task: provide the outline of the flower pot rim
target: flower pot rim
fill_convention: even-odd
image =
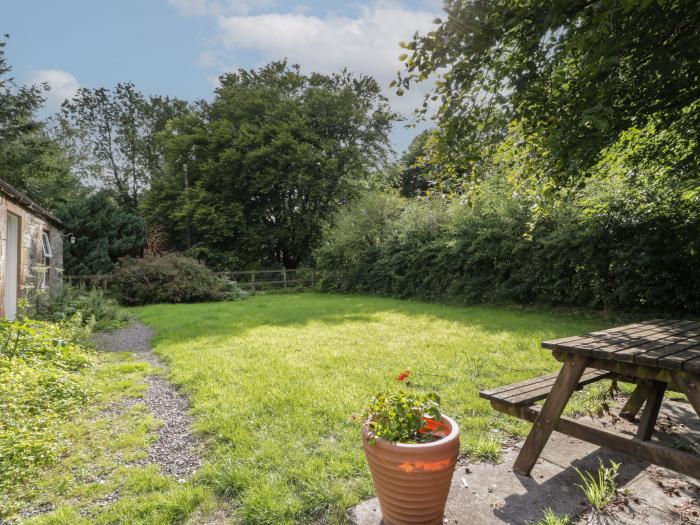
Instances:
[[[391,442],[378,437],[375,438],[375,443],[370,446],[376,447],[398,449],[426,449],[430,448],[441,447],[448,443],[459,439],[460,430],[458,425],[452,418],[441,413],[441,421],[446,420],[450,426],[450,433],[446,436],[438,440],[426,443],[403,443]],[[365,439],[369,439],[370,435],[366,422],[362,424],[362,431]]]

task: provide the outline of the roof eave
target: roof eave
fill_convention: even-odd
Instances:
[[[0,178],[0,191],[12,200],[26,208],[35,214],[54,224],[62,229],[65,229],[65,225],[58,217],[35,202],[30,198]]]

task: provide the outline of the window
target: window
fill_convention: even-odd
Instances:
[[[46,288],[48,282],[49,282],[48,278],[51,264],[51,260],[53,256],[50,240],[49,233],[45,231],[42,234],[43,256],[43,263],[46,268],[41,274],[40,283],[40,288]]]

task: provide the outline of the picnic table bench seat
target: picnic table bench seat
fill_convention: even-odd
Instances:
[[[494,389],[479,392],[480,397],[486,399],[510,406],[527,406],[544,399],[548,396],[558,376],[558,372],[499,387]],[[584,372],[575,389],[580,390],[587,385],[614,376],[611,372],[588,368]]]

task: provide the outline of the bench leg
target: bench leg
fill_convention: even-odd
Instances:
[[[620,413],[620,417],[631,420],[635,418],[642,406],[649,396],[651,388],[648,382],[644,381],[639,383],[622,409]]]
[[[520,474],[528,476],[534,466],[556,425],[567,403],[575,389],[583,373],[590,362],[590,358],[576,355],[572,355],[566,358],[554,384],[537,418],[532,427],[520,452],[513,465],[513,470]]]
[[[680,389],[687,397],[691,404],[694,408],[697,415],[700,417],[700,376],[695,375],[690,376],[680,373],[674,373],[673,375],[675,382],[680,388]]]
[[[654,428],[663,399],[667,384],[665,382],[653,381],[650,386],[650,392],[641,417],[637,432],[636,437],[642,441],[646,441],[650,440],[653,434]]]

